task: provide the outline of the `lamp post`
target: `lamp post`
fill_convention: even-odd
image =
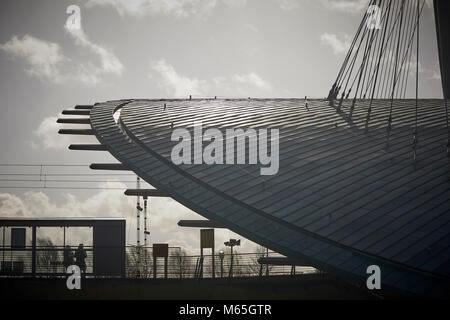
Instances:
[[[220,250],[222,251],[219,251],[219,256],[221,264],[221,278],[223,278],[223,266],[224,254],[225,256],[224,251]]]
[[[225,245],[231,248],[231,259],[229,273],[229,278],[232,278],[233,266],[233,247],[236,246],[240,246],[240,240],[232,239],[228,240],[230,241],[224,243]]]

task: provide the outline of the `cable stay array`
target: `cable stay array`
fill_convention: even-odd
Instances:
[[[415,108],[415,121],[412,134],[412,151],[415,168],[416,167],[419,138],[419,130],[418,119],[420,115],[419,109],[420,41],[420,23],[426,0],[371,0],[353,39],[347,54],[336,78],[328,94],[327,100],[334,109],[351,123],[359,101],[364,102],[360,108],[365,108],[365,114],[364,133],[369,133],[375,100],[382,100],[388,108],[386,119],[386,132],[385,151],[389,153],[393,122],[393,110],[395,106],[395,101],[402,99],[415,99],[415,105],[410,106]],[[447,155],[450,161],[450,134],[448,108],[447,100],[445,100],[445,113],[448,139],[447,146]],[[342,111],[344,104],[349,106],[346,112]]]

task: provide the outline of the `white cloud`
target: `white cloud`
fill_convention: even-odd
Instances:
[[[76,138],[76,139],[67,135],[62,135],[58,134],[58,130],[62,128],[62,125],[57,123],[57,117],[52,116],[44,118],[38,127],[33,133],[37,141],[31,141],[33,148],[43,148],[44,150],[51,149],[67,149],[71,143],[94,143],[98,142],[95,137],[84,136],[80,136]],[[64,125],[64,129],[68,127],[67,125]],[[78,128],[81,126],[77,125],[76,127]]]
[[[169,64],[163,59],[152,63],[151,67],[159,76],[160,81],[159,85],[166,90],[167,94],[172,94],[173,96],[178,98],[182,97],[186,97],[189,95],[201,95],[202,91],[201,89],[202,85],[201,81],[195,78],[190,78],[181,75],[177,73],[173,66]]]
[[[369,1],[367,0],[321,0],[324,6],[327,8],[331,10],[349,13],[352,14],[357,14],[361,12],[367,8],[368,6]]]
[[[41,122],[39,126],[34,132],[35,136],[39,139],[39,143],[34,143],[35,147],[36,146],[42,145],[44,149],[60,149],[67,148],[70,143],[70,140],[68,136],[58,134],[58,129],[61,127],[56,122],[58,117],[47,117]]]
[[[251,23],[247,24],[247,27],[252,31],[256,33],[260,32],[259,31],[259,28],[253,24],[249,24]]]
[[[221,3],[231,7],[241,7],[246,4],[247,0],[89,0],[86,5],[87,7],[100,6],[108,6],[112,7],[122,16],[127,16],[125,15],[140,17],[159,14],[170,15],[178,18],[182,17],[201,16],[207,15]]]
[[[351,44],[351,40],[350,36],[345,34],[341,40],[337,35],[328,33],[323,33],[320,38],[323,45],[327,45],[331,47],[333,51],[333,53],[337,55],[338,54],[346,53],[349,49]]]
[[[105,75],[121,75],[124,69],[124,67],[120,61],[113,53],[102,46],[91,41],[82,28],[80,22],[80,28],[75,29],[68,26],[70,20],[68,19],[64,29],[72,36],[78,46],[88,49],[100,59],[100,66],[92,63],[82,63],[78,64],[74,63],[62,53],[61,47],[56,43],[51,42],[37,38],[27,34],[21,38],[14,36],[4,44],[0,44],[0,49],[14,58],[18,58],[22,59],[26,62],[27,66],[25,70],[31,75],[46,81],[58,84],[74,81],[90,85],[101,83]]]
[[[122,191],[118,190],[103,190],[83,201],[69,193],[62,193],[63,204],[55,204],[44,192],[29,191],[20,196],[7,193],[0,193],[0,216],[5,217],[28,218],[66,218],[71,217],[75,218],[84,217],[123,217],[129,220],[133,205],[132,199],[125,197]],[[89,243],[88,238],[89,234],[92,235],[92,230],[76,228],[74,233],[71,227],[70,234],[73,238],[84,240],[85,245]],[[48,237],[55,242],[62,239],[58,236],[61,232],[59,228],[55,229],[45,228],[42,233],[41,229],[38,235],[42,237]],[[110,182],[103,184],[103,187],[117,187],[119,183]],[[68,239],[69,243],[73,239]]]
[[[68,60],[62,53],[59,44],[54,43],[39,39],[27,34],[21,38],[14,36],[4,44],[0,44],[0,49],[4,51],[13,57],[24,59],[27,64],[26,70],[29,74],[47,81],[58,83],[63,80],[60,70],[62,63]]]
[[[320,0],[321,4],[326,8],[330,10],[353,14],[359,14],[368,7],[369,0]],[[282,10],[287,11],[298,9],[302,4],[302,2],[311,2],[311,0],[275,0],[278,4]]]
[[[281,9],[287,11],[293,10],[299,7],[300,3],[300,1],[296,0],[276,0],[278,3]]]
[[[246,5],[247,4],[247,0],[222,0],[222,2],[231,7],[242,7]]]
[[[67,20],[64,26],[65,30],[71,35],[77,45],[86,48],[96,55],[97,55],[101,63],[100,67],[94,64],[80,65],[77,69],[76,73],[71,76],[75,78],[82,82],[89,84],[95,84],[101,81],[101,76],[110,74],[115,75],[121,75],[124,69],[124,67],[118,58],[113,53],[97,43],[92,42],[84,31],[81,22],[81,16],[79,16],[79,26],[75,29],[71,24],[71,16]]]
[[[209,81],[192,78],[179,74],[172,65],[162,59],[151,64],[151,71],[149,75],[150,79],[157,81],[158,85],[169,95],[176,98],[185,98],[190,95],[206,97],[219,96],[234,97],[238,96],[242,97],[255,96],[266,96],[273,92],[273,86],[267,81],[260,77],[257,73],[253,72],[245,74],[235,74],[228,77],[218,76]]]
[[[367,10],[370,0],[320,0],[324,7],[330,10],[356,15],[360,14],[366,10]],[[433,6],[433,0],[425,0],[426,6],[432,8]],[[297,0],[276,0],[281,2],[286,1],[288,2]],[[412,2],[412,6],[415,7],[416,6],[415,2]]]
[[[83,201],[70,193],[62,193],[63,200],[61,204],[54,203],[45,193],[32,191],[27,192],[20,197],[9,193],[0,193],[0,216],[5,217],[28,218],[62,217],[66,218],[71,217],[77,218],[84,217],[89,218],[93,217],[104,218],[125,218],[127,225],[127,244],[136,244],[136,237],[135,198],[124,196],[122,190],[101,190]],[[181,219],[202,219],[197,214],[173,200],[166,198],[156,198],[151,200],[148,207],[150,235],[150,243],[167,243],[171,246],[180,246],[191,254],[199,254],[199,229],[181,228],[176,223]],[[223,247],[223,242],[232,238],[242,238],[227,230],[215,230],[216,249]],[[90,230],[77,230],[77,234],[71,233],[70,236],[78,239],[88,245],[88,239],[92,234]],[[49,237],[55,242],[62,239],[57,235],[62,232],[58,229],[51,229],[43,235]],[[243,240],[241,252],[253,252],[255,246],[252,242]],[[112,180],[106,183],[100,184],[99,187],[109,188],[116,187],[125,187],[122,183]],[[68,238],[67,242],[73,242],[73,239]]]
[[[17,218],[29,216],[29,211],[28,209],[18,196],[6,193],[0,193],[0,212],[3,217],[17,217]]]
[[[243,84],[253,86],[264,91],[270,91],[272,88],[271,84],[266,81],[260,77],[260,76],[253,72],[246,74],[237,74],[232,77],[233,81],[239,84]]]

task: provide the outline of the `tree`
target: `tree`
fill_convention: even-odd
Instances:
[[[258,261],[259,259],[267,256],[267,250],[265,247],[261,246],[257,246],[253,255],[252,256],[248,265],[249,273],[254,276],[259,275],[261,269],[261,265]],[[262,274],[265,275],[267,271],[268,269],[270,275],[270,270],[272,270],[273,266],[267,265],[263,265],[262,268]]]
[[[57,249],[50,238],[46,237],[46,238],[37,239],[37,245],[46,249],[37,251],[37,257],[36,261],[37,265],[37,270],[38,270],[44,273],[48,273],[50,277],[51,273],[55,274],[58,273],[58,267],[62,265],[61,253]]]
[[[126,276],[132,278],[151,278],[153,275],[153,258],[148,249],[143,247],[139,248],[134,246],[128,249],[126,253]],[[138,267],[139,263],[139,250],[140,252],[140,268]]]
[[[185,278],[191,274],[193,265],[192,267],[191,258],[186,254],[188,253],[184,250],[180,249],[175,252],[170,258],[169,256],[169,268],[173,270],[174,274],[179,278]]]

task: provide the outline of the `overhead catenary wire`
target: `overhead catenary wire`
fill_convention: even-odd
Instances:
[[[102,187],[70,187],[60,186],[56,187],[50,186],[0,186],[0,189],[38,189],[69,190],[124,190],[128,189],[126,187],[122,188]]]
[[[0,176],[18,176],[25,177],[29,176],[32,177],[41,176],[66,177],[74,177],[78,176],[82,177],[110,176],[108,177],[125,176],[136,176],[135,174],[129,173],[117,173],[116,171],[112,171],[109,173],[98,173],[92,172],[88,165],[74,164],[19,164],[5,163],[0,165]],[[18,172],[15,170],[13,171],[1,170],[1,168],[7,169],[8,168],[36,168],[38,172],[34,171],[27,172],[23,171]],[[89,172],[84,173],[77,170],[80,168],[86,168]],[[67,172],[61,172],[61,170],[53,170],[60,167],[65,169],[63,170]],[[66,169],[71,167],[76,168],[76,171],[74,170],[67,171]],[[51,171],[48,169],[51,168]]]
[[[68,190],[125,190],[129,188],[125,185],[135,182],[122,178],[127,177],[136,177],[136,174],[129,174],[110,172],[112,173],[90,173],[74,172],[73,168],[77,171],[81,168],[85,168],[89,170],[89,165],[75,164],[45,164],[3,163],[0,166],[0,183],[8,183],[8,185],[1,185],[0,189],[33,189]],[[8,173],[8,168],[23,168],[24,170],[20,172],[14,171]],[[25,172],[27,167],[32,169],[29,173]],[[96,184],[109,184],[107,185],[93,186],[94,182]],[[125,184],[123,187],[118,187],[117,184]],[[65,172],[61,172],[58,168],[63,168]]]
[[[69,180],[47,179],[44,181],[48,182],[65,183],[133,183],[136,181],[127,180],[129,181],[117,180]],[[39,179],[0,179],[0,182],[43,182],[43,180]]]
[[[67,176],[65,177],[81,176],[85,177],[92,176],[137,176],[134,174],[120,174],[116,173],[106,174],[93,174],[95,173],[89,174],[83,174],[63,173],[47,173],[44,175],[49,176],[62,176],[60,177]],[[40,176],[44,174],[24,173],[0,173],[0,176]]]
[[[3,163],[5,164],[0,164],[0,167],[89,167],[89,164],[21,164]]]

